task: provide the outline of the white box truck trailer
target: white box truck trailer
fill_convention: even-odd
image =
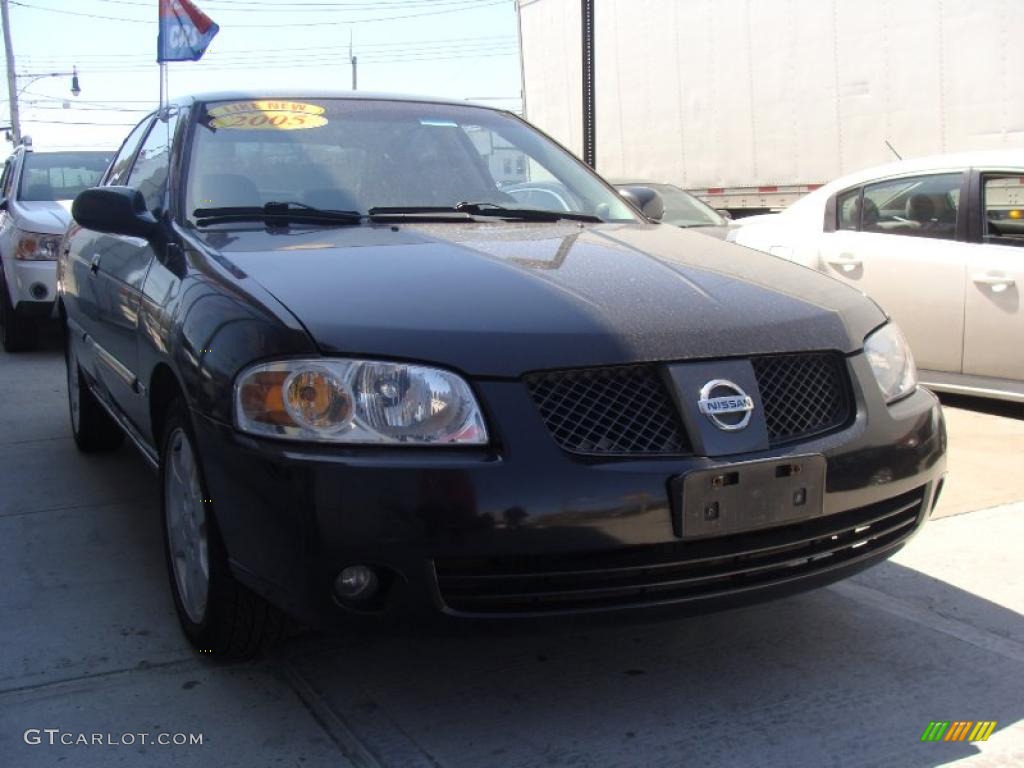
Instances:
[[[783,208],[810,190],[846,173],[895,159],[963,150],[1024,147],[1024,0],[594,0],[596,167],[605,177],[670,181],[714,205],[741,214]],[[581,0],[517,0],[522,50],[524,111],[527,118],[580,155],[583,141]]]

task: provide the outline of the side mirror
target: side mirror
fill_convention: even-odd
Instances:
[[[84,228],[100,232],[145,238],[151,235],[157,224],[155,217],[147,210],[144,196],[137,190],[129,187],[117,186],[108,186],[88,189],[78,194],[72,205],[72,216],[77,223]]]
[[[661,221],[664,214],[664,203],[659,193],[649,187],[639,186],[626,186],[619,188],[619,195],[635,206],[649,219],[655,221]]]
[[[733,217],[731,213],[728,209],[715,209],[718,214],[723,218],[727,220],[732,220]]]

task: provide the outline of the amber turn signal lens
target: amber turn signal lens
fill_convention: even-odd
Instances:
[[[239,401],[242,409],[247,416],[256,421],[283,426],[294,426],[294,421],[285,409],[282,393],[284,383],[288,376],[287,371],[260,371],[245,380],[240,389]]]

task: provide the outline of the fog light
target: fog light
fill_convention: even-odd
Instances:
[[[337,577],[334,584],[335,593],[342,600],[367,600],[375,594],[379,586],[379,578],[372,568],[362,565],[356,565],[345,568]]]
[[[33,297],[37,300],[42,300],[46,298],[48,294],[48,288],[43,284],[38,282],[31,284],[30,291]]]

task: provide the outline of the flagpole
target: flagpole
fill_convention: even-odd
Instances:
[[[166,65],[163,60],[164,44],[164,25],[163,21],[164,13],[164,0],[159,0],[158,5],[157,59],[159,74],[159,88],[158,115],[162,115],[164,109],[165,95],[165,69]]]
[[[166,105],[167,95],[166,88],[167,84],[166,79],[167,72],[166,67],[166,63],[160,62],[159,67],[159,115],[163,115]]]

